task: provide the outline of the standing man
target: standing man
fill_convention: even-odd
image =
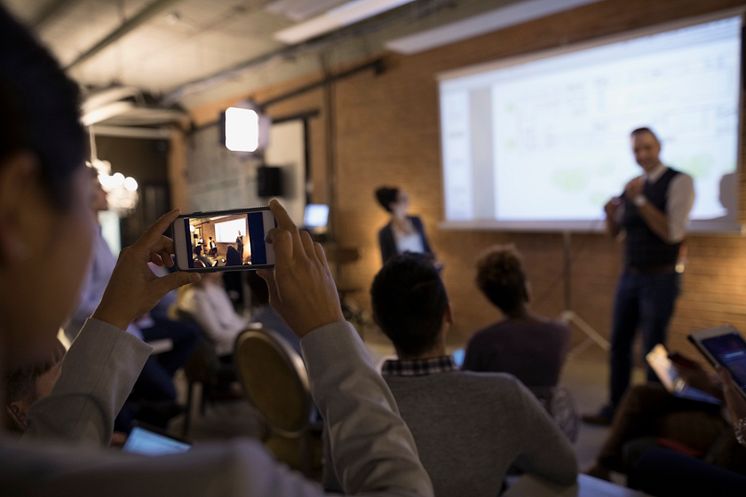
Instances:
[[[667,328],[673,313],[679,290],[680,277],[676,269],[680,248],[685,237],[689,214],[694,202],[694,190],[691,176],[664,165],[659,158],[661,145],[656,135],[651,129],[644,127],[631,131],[631,144],[636,161],[643,170],[643,174],[631,180],[620,197],[614,197],[605,206],[607,230],[613,238],[623,234],[624,252],[624,268],[617,289],[614,303],[610,359],[611,363],[609,403],[597,414],[583,416],[584,421],[593,424],[609,425],[614,413],[629,385],[632,365],[632,346],[637,329],[642,329],[644,354],[660,343],[665,344]],[[648,367],[647,377],[649,381],[658,381],[655,375]]]

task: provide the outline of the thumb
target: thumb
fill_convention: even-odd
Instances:
[[[183,272],[175,272],[159,278],[155,282],[154,287],[161,296],[169,292],[186,284],[198,283],[201,279],[201,275],[197,273]]]

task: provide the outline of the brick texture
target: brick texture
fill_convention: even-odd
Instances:
[[[386,215],[374,202],[373,191],[380,184],[398,185],[410,193],[412,212],[422,216],[438,257],[445,263],[444,277],[455,313],[454,339],[465,340],[477,329],[500,316],[474,288],[474,262],[481,251],[495,243],[515,243],[524,255],[537,311],[555,317],[563,308],[563,242],[561,234],[526,234],[490,231],[448,231],[438,229],[443,213],[436,73],[448,70],[581,41],[745,5],[743,1],[721,0],[673,0],[652,2],[647,0],[609,0],[412,56],[387,55],[387,70],[382,74],[362,73],[334,84],[336,184],[326,182],[326,113],[322,91],[313,91],[269,109],[274,116],[318,109],[322,114],[313,121],[311,146],[314,171],[314,201],[325,202],[331,185],[337,190],[333,213],[339,243],[360,248],[361,260],[343,267],[339,277],[341,286],[361,288],[354,298],[369,307],[367,290],[380,263],[376,237],[377,229],[386,222]],[[689,241],[689,264],[672,329],[671,346],[690,351],[684,335],[693,330],[728,322],[746,330],[746,239],[735,236],[692,236]],[[574,309],[602,334],[608,337],[613,294],[620,267],[621,250],[617,243],[600,234],[577,234],[572,237],[574,268],[572,280]],[[258,100],[304,84],[299,80],[282,88],[269,88],[253,95]],[[219,102],[194,111],[198,120],[215,113],[228,102]],[[741,179],[741,196],[746,193]],[[308,75],[311,81],[319,75]]]

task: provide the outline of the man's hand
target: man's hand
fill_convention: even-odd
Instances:
[[[680,377],[687,385],[713,395],[714,397],[722,399],[723,393],[720,383],[717,377],[709,373],[698,363],[678,353],[674,353],[669,355],[677,370]]]
[[[645,178],[641,176],[630,180],[625,187],[625,196],[628,200],[633,201],[637,196],[642,195],[645,183]]]
[[[270,302],[297,335],[303,337],[311,331],[324,325],[343,320],[337,289],[331,274],[324,251],[320,244],[314,242],[308,232],[298,230],[281,204],[274,199],[269,203],[279,227],[271,231],[268,238],[274,248],[276,264],[272,270],[259,270],[259,275],[265,280],[269,288]]]
[[[616,220],[617,214],[619,210],[622,205],[622,200],[618,197],[613,197],[605,204],[604,209],[606,216],[611,219]]]
[[[93,317],[122,329],[124,329],[138,317],[150,311],[166,293],[188,283],[195,283],[201,279],[197,273],[177,272],[158,278],[148,267],[149,262],[162,266],[173,267],[173,257],[174,241],[162,234],[178,216],[178,211],[174,210],[161,217],[131,246],[124,249],[120,254],[115,268],[98,309],[94,312]]]

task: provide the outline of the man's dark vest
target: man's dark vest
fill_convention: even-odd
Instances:
[[[681,243],[670,244],[663,240],[649,228],[640,214],[636,205],[625,197],[625,205],[624,214],[621,225],[626,234],[625,247],[625,266],[645,271],[644,270],[658,269],[667,266],[675,266],[678,256]],[[669,168],[655,183],[646,182],[643,190],[643,194],[649,203],[665,214],[667,214],[667,203],[669,187],[672,181],[680,172]]]

